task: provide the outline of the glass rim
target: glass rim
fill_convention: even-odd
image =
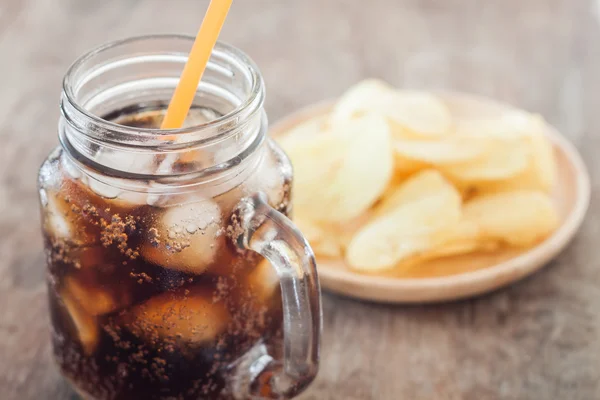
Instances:
[[[220,133],[222,127],[235,123],[243,112],[254,107],[256,111],[262,107],[264,100],[264,85],[262,77],[256,64],[246,53],[232,45],[219,41],[213,50],[213,54],[222,54],[229,57],[245,66],[251,78],[251,89],[245,100],[233,110],[214,120],[183,128],[163,130],[155,128],[134,128],[108,121],[89,111],[77,101],[72,80],[76,74],[84,65],[95,57],[109,50],[134,43],[155,40],[173,40],[189,42],[191,48],[195,38],[189,35],[175,34],[154,34],[135,36],[116,40],[100,45],[85,53],[73,62],[66,72],[62,85],[62,89],[68,103],[75,111],[101,129],[118,133],[122,137],[124,142],[131,142],[126,139],[155,139],[166,136],[173,138],[182,138],[191,139],[193,134],[201,131],[214,129]],[[197,144],[208,143],[214,140],[221,140],[227,132],[203,138],[199,140],[182,140],[188,144]]]

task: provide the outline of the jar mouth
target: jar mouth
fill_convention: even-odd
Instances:
[[[131,127],[104,119],[83,105],[77,95],[78,88],[98,75],[104,73],[107,67],[115,63],[126,63],[131,56],[124,56],[108,60],[103,63],[95,64],[101,56],[115,49],[127,47],[140,49],[133,56],[141,59],[147,55],[158,54],[169,57],[183,57],[187,60],[187,52],[155,49],[147,43],[158,41],[173,43],[191,48],[195,38],[187,35],[163,34],[132,37],[107,43],[96,48],[83,55],[70,66],[63,81],[63,99],[61,109],[63,115],[69,124],[84,131],[85,135],[95,137],[103,142],[110,142],[115,145],[169,149],[177,150],[189,146],[197,146],[223,140],[230,135],[235,134],[234,129],[253,117],[257,113],[261,111],[264,103],[264,83],[257,66],[244,52],[228,44],[217,42],[208,65],[223,71],[224,69],[214,59],[223,60],[236,66],[249,81],[249,90],[244,99],[234,108],[216,119],[182,128],[163,130],[155,128]],[[95,66],[90,69],[90,64]]]

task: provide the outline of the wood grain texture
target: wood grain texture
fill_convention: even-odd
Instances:
[[[600,398],[600,249],[596,243],[600,228],[600,158],[596,154],[600,146],[600,40],[600,6],[596,0],[371,0],[367,2],[351,0],[256,0],[236,2],[222,38],[247,51],[261,67],[268,87],[267,110],[274,120],[303,105],[339,95],[347,86],[364,77],[377,76],[404,87],[456,89],[491,96],[543,114],[579,147],[592,174],[592,203],[587,220],[573,244],[545,270],[509,288],[478,299],[443,305],[404,307],[375,305],[326,294],[324,301],[324,336],[322,366],[318,379],[303,396],[302,400],[489,399],[556,399],[587,400]],[[155,32],[195,33],[208,1],[178,0],[119,0],[93,1],[71,0],[0,0],[0,262],[0,396],[3,400],[68,399],[74,397],[53,366],[49,350],[43,261],[35,184],[38,165],[57,143],[56,127],[61,79],[67,67],[81,52],[110,39]]]

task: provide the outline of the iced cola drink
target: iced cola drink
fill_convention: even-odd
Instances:
[[[219,147],[227,159],[239,160],[220,171],[203,174],[218,163],[219,154],[199,146],[184,152],[138,152],[93,141],[81,151],[67,133],[61,140],[61,145],[42,166],[39,179],[43,231],[48,263],[48,287],[54,356],[61,371],[83,398],[103,400],[148,399],[185,399],[289,398],[302,390],[315,377],[319,343],[311,343],[304,334],[284,349],[283,319],[293,324],[305,312],[286,302],[286,291],[302,289],[308,295],[304,307],[309,309],[310,330],[320,330],[318,285],[311,289],[310,270],[306,275],[286,277],[286,269],[307,264],[307,260],[288,258],[293,247],[279,248],[302,237],[296,232],[278,233],[279,227],[290,224],[292,174],[288,159],[274,143],[264,139],[246,158],[247,168],[240,168],[242,156],[231,145]],[[101,115],[114,128],[156,136],[167,104],[157,101],[123,107]],[[199,105],[192,109],[186,125],[199,128],[225,117],[223,111]],[[283,371],[287,358],[305,351],[308,368],[291,377]],[[308,247],[299,252],[301,258],[308,254],[308,264],[315,261]],[[289,293],[290,298],[303,297],[303,293]],[[126,173],[135,170],[135,179]],[[270,262],[262,256],[274,255]]]

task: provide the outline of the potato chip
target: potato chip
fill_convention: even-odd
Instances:
[[[357,233],[347,249],[346,260],[351,268],[362,271],[377,271],[391,268],[400,262],[425,252],[437,246],[444,241],[443,235],[446,230],[459,222],[461,214],[460,196],[444,192],[438,195],[430,196],[405,204],[382,217],[376,219]]]
[[[521,110],[511,109],[502,114],[481,112],[481,118],[471,118],[472,112],[453,116],[445,103],[432,93],[408,90],[397,90],[381,80],[367,79],[350,88],[335,105],[331,114],[312,119],[295,127],[279,140],[291,158],[296,173],[294,198],[298,224],[319,257],[344,258],[349,267],[358,271],[373,272],[445,257],[495,249],[503,245],[528,246],[546,237],[558,225],[558,216],[547,193],[556,181],[556,164],[552,145],[545,135],[546,127],[542,118]]]
[[[404,260],[394,267],[403,269],[415,267],[418,268],[419,264],[433,260],[449,257],[463,255],[475,252],[496,250],[499,246],[498,242],[493,240],[483,240],[480,236],[479,228],[476,224],[468,220],[462,219],[455,225],[449,227],[437,235],[439,239],[437,245],[413,257]]]
[[[381,97],[394,91],[392,87],[383,81],[378,79],[371,78],[361,81],[353,86],[345,92],[335,106],[331,114],[331,120],[333,124],[342,123],[343,125],[347,121],[367,111],[379,111],[372,106],[379,104]]]
[[[333,258],[338,258],[342,257],[343,253],[342,249],[339,243],[331,238],[327,238],[322,241],[316,242],[311,246],[316,256],[326,257]]]
[[[438,247],[434,248],[424,256],[427,259],[431,259],[456,255],[469,253],[479,249],[483,244],[480,238],[480,231],[477,224],[467,219],[462,219],[455,225],[449,228],[444,234],[444,238]]]
[[[314,210],[314,203],[328,185],[340,175],[348,149],[348,142],[338,135],[334,136],[329,131],[328,134],[316,137],[310,140],[299,142],[295,142],[290,146],[285,142],[280,142],[292,162],[294,169],[294,189],[293,193],[294,207],[298,214],[302,214],[312,220],[321,215],[320,210]],[[322,207],[333,207],[329,203]]]
[[[529,186],[534,187],[536,186],[545,191],[549,191],[553,188],[556,181],[556,162],[554,154],[554,148],[550,142],[545,136],[544,131],[540,132],[534,132],[530,138],[532,160],[529,175],[526,175],[524,179],[529,179]]]
[[[368,114],[336,126],[334,131],[329,134],[317,137],[307,143],[298,143],[285,149],[290,157],[295,168],[295,206],[298,212],[313,221],[345,221],[355,218],[367,210],[385,190],[393,172],[393,160],[389,127],[383,118],[372,114]]]
[[[548,139],[545,134],[545,122],[539,117],[534,120],[538,126],[538,129],[533,130],[529,139],[531,147],[532,165],[532,176],[536,177],[539,185],[540,189],[547,191],[551,190],[555,184],[557,172],[556,169],[556,163],[553,145]]]
[[[482,189],[486,192],[495,192],[515,190],[541,190],[549,193],[554,186],[556,179],[557,170],[553,146],[549,139],[545,136],[545,124],[541,117],[532,116],[529,121],[529,126],[526,131],[528,133],[524,137],[525,144],[529,146],[530,154],[527,166],[523,171],[516,176],[508,180],[485,185]]]
[[[394,149],[397,154],[404,158],[415,160],[435,165],[455,164],[468,162],[480,159],[491,150],[491,141],[479,140],[467,137],[451,136],[438,141],[418,140],[394,140]]]
[[[463,212],[466,219],[475,223],[479,228],[483,239],[496,239],[515,246],[530,246],[544,239],[558,226],[559,218],[551,199],[545,193],[538,191],[527,191],[523,190],[485,195],[477,197],[465,204]]]
[[[366,212],[357,218],[339,223],[323,223],[313,222],[305,217],[296,215],[294,221],[300,230],[308,240],[315,254],[319,256],[334,258],[341,258],[343,254],[354,236],[371,218],[371,212]]]
[[[395,135],[400,138],[409,136],[422,137],[439,137],[450,133],[453,127],[453,120],[449,110],[443,102],[432,94],[424,92],[412,91],[399,91],[382,96],[379,101],[379,104],[374,104],[373,112],[379,112],[386,116],[392,121]]]
[[[477,240],[467,240],[463,241],[444,243],[439,247],[435,248],[428,252],[423,255],[423,257],[418,261],[423,261],[466,254],[471,253],[479,249],[479,244]]]
[[[342,256],[342,248],[340,243],[336,239],[336,234],[332,232],[328,232],[318,224],[310,221],[307,218],[297,217],[293,220],[304,235],[308,241],[315,254],[318,256],[332,257],[333,258]]]
[[[431,93],[409,90],[395,90],[384,82],[374,79],[369,79],[359,83],[348,90],[337,103],[332,113],[331,120],[333,124],[343,123],[352,118],[368,112],[376,113],[387,117],[394,125],[394,133],[399,136],[414,135],[418,137],[427,136],[438,136],[447,134],[451,129],[453,125],[451,113],[443,102]]]
[[[412,159],[405,157],[398,152],[394,152],[395,176],[399,177],[403,180],[409,176],[415,173],[424,169],[431,168],[431,164],[421,161]]]
[[[442,174],[437,171],[432,169],[428,169],[414,175],[400,185],[396,187],[382,199],[381,203],[375,208],[376,215],[382,215],[390,212],[405,204],[433,195],[447,193],[454,193],[460,200],[460,195],[450,183],[444,178]]]
[[[317,224],[304,217],[298,216],[300,215],[295,215],[293,219],[295,224],[312,246],[313,242],[317,242],[322,240],[325,234],[322,228]]]
[[[459,136],[472,139],[515,139],[519,140],[524,138],[528,135],[524,132],[520,112],[518,116],[511,113],[498,118],[477,118],[458,121],[456,125],[456,135]]]
[[[420,255],[413,261],[420,262],[445,257],[453,256],[470,253],[482,249],[487,249],[487,242],[481,239],[480,231],[478,225],[472,221],[462,218],[456,224],[449,226],[437,234],[437,246],[433,247]]]
[[[374,215],[371,211],[367,211],[354,219],[340,223],[334,224],[327,231],[337,242],[342,250],[342,253],[345,253],[352,240],[358,231],[360,230],[373,219]]]
[[[391,196],[397,189],[399,185],[400,185],[416,172],[411,173],[397,170],[395,170],[391,179],[388,184],[385,191],[382,194],[378,202],[374,207],[376,209],[382,201]]]
[[[315,136],[325,133],[328,130],[327,117],[316,117],[318,118],[313,118],[300,124],[285,132],[285,134],[277,138],[277,140],[283,148],[293,146],[295,142],[309,140]]]
[[[440,165],[440,169],[451,178],[459,182],[464,183],[495,181],[505,180],[516,176],[527,168],[530,153],[530,149],[524,141],[513,139],[506,139],[504,140],[493,140],[489,143],[492,149],[485,157],[476,159],[474,161],[453,165]]]

